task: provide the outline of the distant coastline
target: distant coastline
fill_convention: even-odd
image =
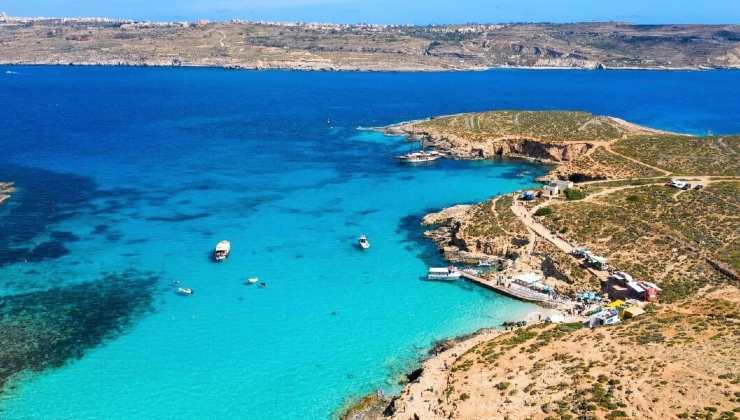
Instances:
[[[0,63],[8,65],[94,65],[200,67],[259,70],[407,72],[483,71],[493,69],[668,70],[740,69],[740,25],[636,25],[614,22],[595,22],[564,24],[530,23],[474,24],[414,26],[396,25],[254,22],[236,20],[217,22],[145,22],[99,18],[17,18],[0,15],[0,36],[3,40]]]
[[[293,67],[254,67],[234,65],[186,64],[158,63],[98,62],[19,62],[0,59],[0,66],[15,67],[27,66],[32,67],[54,66],[85,67],[106,67],[165,68],[219,69],[235,71],[282,71],[342,73],[434,73],[481,72],[501,70],[567,71],[646,71],[687,72],[722,71],[740,71],[740,66],[736,67],[613,67],[592,68],[588,67],[523,66],[512,66],[508,65],[484,67],[456,68],[392,69],[350,68],[308,68],[299,66]]]

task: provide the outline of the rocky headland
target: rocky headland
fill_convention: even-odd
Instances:
[[[436,117],[426,120],[403,123],[385,127],[384,131],[390,135],[407,135],[411,139],[419,141],[424,148],[431,148],[444,153],[451,158],[468,160],[500,158],[518,158],[556,165],[550,176],[564,179],[570,177],[589,180],[613,178],[619,175],[620,168],[603,165],[572,165],[580,158],[591,155],[600,148],[605,148],[620,139],[644,136],[673,134],[662,131],[636,125],[614,117],[598,116],[581,112],[554,111],[542,112],[512,111],[497,111]]]
[[[474,205],[455,206],[423,217],[427,233],[448,260],[461,263],[497,260],[499,273],[537,272],[558,294],[573,296],[584,289],[617,294],[605,270],[594,270],[569,253],[577,244],[606,257],[613,269],[628,272],[638,279],[656,282],[662,289],[660,302],[647,305],[645,315],[596,331],[583,328],[583,317],[558,326],[536,323],[508,332],[486,332],[452,342],[423,363],[419,374],[391,400],[377,399],[349,413],[346,419],[595,418],[737,418],[740,373],[737,353],[740,255],[740,136],[693,137],[644,128],[619,119],[582,113],[501,111],[440,117],[387,127],[388,134],[404,134],[455,159],[525,158],[549,163],[552,169],[543,181],[559,180],[547,190],[536,189],[527,201],[517,192]],[[666,185],[673,178],[680,182]]]

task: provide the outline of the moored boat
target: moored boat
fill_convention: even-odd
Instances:
[[[445,268],[437,268],[433,267],[429,269],[427,277],[428,280],[444,280],[449,281],[456,280],[460,278],[462,274],[455,266],[450,266]]]
[[[364,234],[359,237],[358,244],[359,245],[361,249],[366,250],[370,248],[370,244],[366,236]]]
[[[248,278],[246,282],[247,284],[251,285],[255,284],[259,282],[259,278],[255,277],[250,277],[252,278]]]
[[[218,243],[215,248],[213,255],[214,261],[220,262],[224,261],[229,255],[231,246],[229,241],[223,240]]]
[[[420,151],[418,152],[413,152],[402,155],[397,157],[402,163],[422,163],[434,161],[439,159],[443,157],[442,153],[435,151]]]
[[[182,287],[177,289],[177,294],[183,296],[189,296],[193,295],[193,290],[190,288],[182,288]]]

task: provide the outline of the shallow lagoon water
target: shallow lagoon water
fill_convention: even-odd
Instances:
[[[393,391],[396,377],[410,368],[434,341],[520,317],[534,308],[467,285],[420,281],[428,264],[441,264],[435,248],[422,238],[418,220],[425,212],[454,204],[480,201],[497,194],[528,187],[545,168],[515,162],[445,162],[415,167],[399,166],[391,157],[414,146],[401,139],[355,129],[446,113],[492,109],[583,109],[665,129],[697,133],[740,133],[740,72],[657,72],[507,71],[437,74],[390,74],[251,72],[198,69],[15,67],[17,74],[0,76],[1,134],[0,179],[17,180],[21,191],[1,212],[0,293],[7,295],[80,282],[131,269],[155,272],[162,279],[154,310],[122,335],[61,368],[25,376],[0,401],[5,419],[192,418],[327,418],[350,398],[381,387]],[[221,239],[231,239],[234,253],[220,266],[208,260],[208,251]],[[11,250],[52,243],[33,262],[16,261]],[[364,254],[353,246],[360,233],[369,235],[373,248]],[[196,290],[192,298],[174,296],[172,280]],[[258,276],[269,285],[265,290],[243,285],[248,276]]]

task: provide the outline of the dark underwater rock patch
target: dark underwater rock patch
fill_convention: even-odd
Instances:
[[[194,220],[207,217],[211,214],[204,212],[199,213],[189,214],[176,214],[169,216],[155,216],[146,218],[147,221],[168,222],[180,222]]]
[[[0,244],[18,244],[26,242],[45,231],[48,225],[74,216],[87,205],[88,201],[95,193],[97,188],[95,184],[90,178],[75,175],[58,173],[39,169],[19,167],[12,165],[1,165],[0,170],[0,177],[4,179],[11,179],[15,182],[18,189],[13,205],[0,221]]]
[[[109,226],[104,224],[100,224],[95,226],[92,233],[95,234],[102,234],[108,231],[109,227]]]
[[[400,241],[404,244],[406,250],[416,253],[417,258],[423,261],[427,266],[444,265],[445,263],[438,248],[435,243],[427,238],[423,234],[423,229],[421,226],[421,216],[417,215],[409,215],[401,219],[395,232],[402,234],[404,238]],[[431,209],[425,213],[433,212]]]
[[[79,236],[78,236],[71,232],[63,231],[54,231],[50,233],[50,237],[57,240],[61,241],[70,242],[75,242],[80,240]]]
[[[152,275],[134,272],[115,275],[107,275],[96,281],[31,293],[0,297],[0,387],[0,392],[6,388],[10,379],[22,372],[38,372],[48,369],[64,366],[67,362],[81,358],[87,350],[122,335],[140,318],[153,310],[153,299],[158,279]]]
[[[64,245],[62,241],[48,241],[38,245],[30,251],[27,257],[27,262],[39,262],[44,260],[60,258],[61,257],[69,254],[69,250]]]

